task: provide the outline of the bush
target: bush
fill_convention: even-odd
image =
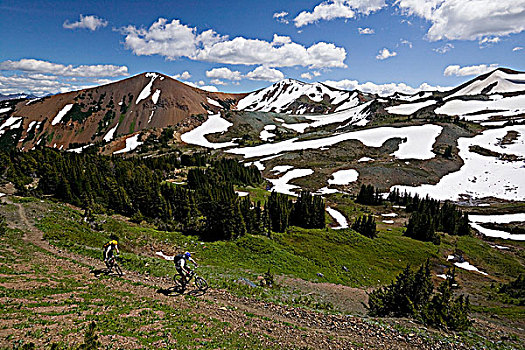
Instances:
[[[469,298],[462,295],[454,298],[452,288],[456,283],[454,270],[449,274],[447,279],[439,285],[437,293],[433,292],[433,287],[428,260],[415,272],[411,271],[409,266],[388,286],[376,290],[369,294],[369,315],[374,316],[413,317],[419,319],[427,325],[458,331],[467,329],[471,323],[468,317],[470,306]]]

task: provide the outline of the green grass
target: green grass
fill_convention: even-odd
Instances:
[[[56,337],[63,338],[68,335],[83,334],[91,321],[96,322],[99,335],[124,337],[144,348],[189,349],[245,348],[250,349],[261,348],[260,337],[251,330],[243,328],[225,328],[225,323],[190,308],[181,308],[174,304],[168,305],[160,300],[134,294],[113,286],[110,278],[70,277],[72,271],[57,270],[53,272],[39,272],[39,279],[42,285],[32,288],[14,288],[0,287],[0,297],[5,298],[1,320],[9,320],[9,327],[3,327],[7,335],[0,340],[0,349],[11,341],[12,345],[4,348],[16,348],[23,343],[35,342],[39,348],[61,343]],[[10,230],[0,240],[0,253],[7,258],[1,261],[2,273],[8,275],[14,282],[20,278],[14,263],[30,267],[30,273],[34,273],[39,261],[34,254],[51,254],[21,240],[22,232]],[[24,334],[23,340],[16,341],[14,334],[10,331],[23,330]],[[58,335],[50,326],[60,324]],[[66,317],[70,323],[60,325],[62,317]],[[134,284],[121,279],[118,284]],[[77,348],[70,342],[66,349]]]

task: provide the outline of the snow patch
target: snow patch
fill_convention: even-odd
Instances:
[[[267,141],[272,138],[276,136],[275,134],[270,132],[271,130],[275,130],[276,129],[276,125],[266,125],[262,131],[260,133],[260,139],[264,141]]]
[[[212,98],[207,97],[207,102],[210,104],[220,108],[223,108],[221,104],[215,100],[211,99]]]
[[[156,90],[153,94],[151,99],[154,104],[157,104],[159,98],[161,93],[161,90],[160,89],[156,89]]]
[[[0,108],[0,114],[8,112],[11,110],[11,107],[6,107],[8,108]]]
[[[126,142],[126,147],[113,153],[114,154],[119,154],[129,152],[134,150],[144,142],[137,141],[140,135],[138,134],[135,135],[130,137],[125,140]]]
[[[58,112],[58,113],[53,120],[52,119],[51,125],[55,125],[59,123],[66,114],[70,111],[73,106],[73,104],[68,104],[64,106],[61,111]]]
[[[232,123],[222,118],[221,118],[220,114],[209,115],[208,120],[207,120],[199,126],[192,130],[181,135],[181,140],[186,143],[214,149],[236,146],[237,144],[233,142],[213,143],[207,140],[205,136],[209,134],[212,134],[220,132],[223,133],[227,131],[229,127],[233,125]]]
[[[365,162],[372,161],[375,159],[368,157],[363,157],[359,159],[358,162]]]
[[[287,183],[293,179],[303,177],[310,175],[314,173],[314,171],[310,169],[295,169],[288,172],[281,177],[277,179],[267,179],[275,186],[271,189],[277,192],[294,196],[298,195],[291,191],[301,187]]]
[[[148,125],[151,121],[154,113],[154,110],[152,110],[150,115],[148,119]]]
[[[157,255],[161,257],[166,260],[171,261],[173,261],[175,257],[174,256],[170,256],[166,255],[161,251],[159,251],[155,253]]]
[[[358,180],[359,174],[356,170],[352,169],[347,169],[349,170],[340,170],[333,173],[332,174],[333,179],[328,179],[328,184],[335,185],[346,185],[352,182],[354,182]]]
[[[81,153],[84,149],[93,145],[94,144],[90,144],[80,147],[66,150],[66,152]]]
[[[145,86],[138,96],[136,102],[137,105],[140,101],[149,97],[151,93],[151,89],[154,81],[158,76],[157,74],[153,73],[146,73],[145,77],[151,77],[151,79],[149,83]]]
[[[240,197],[248,196],[250,194],[247,192],[239,191],[235,191],[236,194]]]
[[[113,138],[114,134],[117,129],[119,125],[120,124],[116,124],[113,128],[109,130],[105,136],[103,138],[104,141],[107,142],[111,141]]]
[[[344,229],[349,227],[348,222],[345,216],[340,212],[330,207],[327,207],[326,210],[332,218],[334,218],[339,225],[340,226],[332,228],[333,229]]]
[[[476,267],[472,265],[468,262],[464,261],[465,262],[455,262],[454,265],[460,268],[470,271],[474,271],[479,273],[483,275],[488,275],[488,274],[482,271],[481,271]]]

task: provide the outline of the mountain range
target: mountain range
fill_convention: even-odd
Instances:
[[[524,158],[522,123],[525,118],[525,73],[503,68],[499,68],[447,91],[422,91],[412,95],[398,93],[385,97],[359,91],[348,91],[334,88],[322,83],[308,83],[287,79],[260,90],[243,94],[234,94],[203,91],[158,73],[145,73],[120,81],[98,87],[39,98],[0,101],[0,146],[28,150],[38,145],[79,152],[92,145],[105,154],[139,152],[155,154],[160,152],[153,144],[166,130],[175,147],[186,145],[198,148],[218,149],[236,156],[247,164],[255,164],[278,189],[279,179],[285,178],[304,188],[325,193],[352,191],[361,183],[371,183],[385,191],[396,185],[415,192],[414,186],[435,185],[448,174],[458,172],[474,155],[514,161],[514,168],[505,170],[518,174],[522,173],[516,162]],[[492,184],[500,178],[490,180],[483,189],[458,189],[444,199],[496,197],[511,200],[525,195],[509,184],[507,189]],[[352,169],[359,173],[359,181],[338,182],[332,179],[337,171]],[[487,141],[462,147],[462,138],[481,138],[489,133],[499,134]],[[279,190],[292,194],[297,186],[282,180],[286,188]],[[313,173],[306,179],[299,169],[307,169]],[[290,171],[276,172],[283,166]]]

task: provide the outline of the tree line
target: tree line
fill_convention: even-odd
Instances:
[[[290,224],[306,228],[320,228],[325,226],[324,200],[307,192],[301,193],[295,203],[283,194],[272,193],[266,203],[252,202],[249,196],[239,197],[234,189],[234,185],[255,186],[262,184],[263,179],[257,167],[246,167],[232,159],[224,158],[213,159],[205,154],[182,154],[175,152],[158,157],[144,158],[135,157],[105,156],[90,152],[77,154],[43,147],[27,152],[14,151],[0,153],[0,176],[13,183],[23,195],[50,196],[83,208],[92,213],[117,213],[130,217],[134,222],[148,221],[165,230],[179,230],[186,233],[197,234],[207,240],[232,239],[248,232],[256,234],[267,234],[271,231],[283,232]],[[180,167],[187,171],[186,185],[177,185],[166,181]]]

